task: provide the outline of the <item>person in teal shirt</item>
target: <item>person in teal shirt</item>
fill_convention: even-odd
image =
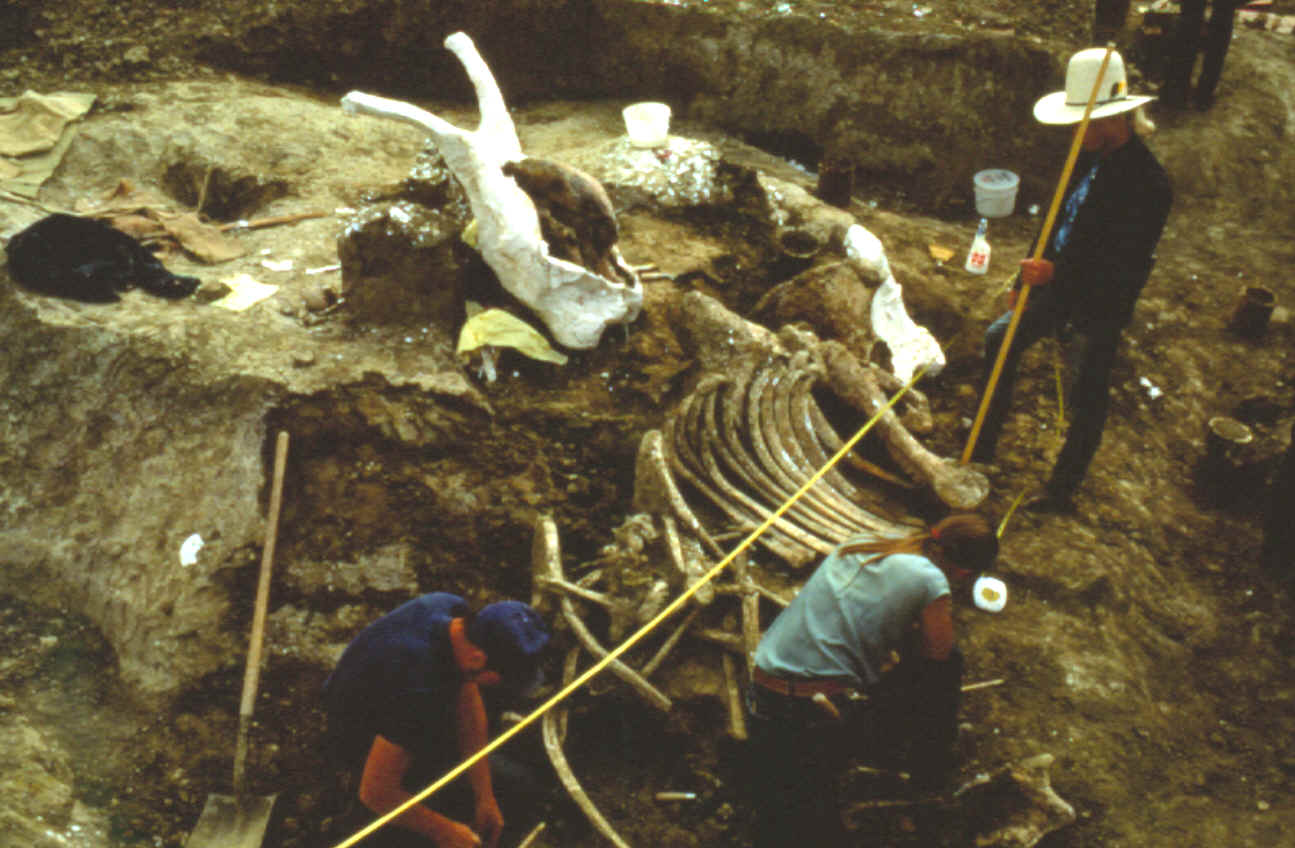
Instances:
[[[991,566],[999,550],[996,536],[985,518],[971,512],[948,516],[930,528],[899,539],[851,539],[829,554],[763,636],[756,650],[754,680],[748,694],[754,798],[757,810],[756,846],[791,845],[812,832],[818,845],[844,845],[845,837],[833,791],[837,774],[851,756],[863,756],[873,762],[908,770],[919,787],[934,788],[946,779],[951,768],[962,677],[962,657],[954,641],[951,589]]]

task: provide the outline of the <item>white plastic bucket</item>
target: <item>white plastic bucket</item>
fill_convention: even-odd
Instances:
[[[1013,172],[1002,169],[989,169],[977,172],[973,177],[976,209],[980,216],[990,218],[1006,217],[1013,213],[1019,181],[1018,176]]]
[[[623,115],[628,135],[633,146],[643,148],[663,147],[667,142],[671,112],[670,105],[660,102],[640,102],[623,108]]]

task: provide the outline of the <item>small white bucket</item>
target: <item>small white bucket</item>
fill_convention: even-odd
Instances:
[[[643,148],[651,148],[664,146],[668,138],[671,110],[668,104],[660,102],[641,102],[625,107],[623,113],[627,133],[633,146]]]
[[[980,216],[988,218],[1005,217],[1011,215],[1014,209],[1019,180],[1015,173],[1002,169],[989,169],[977,172],[973,177],[976,210]]]

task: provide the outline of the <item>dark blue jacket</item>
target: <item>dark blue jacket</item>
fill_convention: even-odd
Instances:
[[[448,593],[430,593],[409,601],[366,627],[348,646],[323,688],[323,706],[328,714],[330,735],[339,755],[350,768],[361,767],[375,737],[381,735],[413,754],[418,773],[406,777],[413,781],[445,762],[457,763],[456,718],[457,693],[463,677],[456,663],[448,631],[451,619],[468,615],[468,606],[462,598]]]
[[[1081,153],[1076,162],[1066,197],[1094,164],[1099,163],[1086,198],[1073,221],[1064,249],[1058,254],[1055,249],[1056,235],[1064,216],[1064,201],[1044,257],[1056,263],[1052,281],[1030,293],[1029,309],[1057,310],[1061,318],[1079,329],[1120,330],[1130,322],[1135,303],[1150,274],[1154,260],[1154,252],[1169,213],[1173,194],[1166,172],[1140,138],[1135,135],[1125,144],[1100,159],[1097,154]]]

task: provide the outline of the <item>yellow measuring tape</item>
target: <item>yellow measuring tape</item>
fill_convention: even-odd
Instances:
[[[923,366],[837,452],[773,513],[732,551],[631,636],[528,715],[433,783],[397,807],[386,813],[332,848],[349,848],[438,791],[533,723],[620,657],[679,609],[698,591],[722,572],[734,559],[748,548],[825,474],[843,458],[886,412],[892,408],[927,370]]]

